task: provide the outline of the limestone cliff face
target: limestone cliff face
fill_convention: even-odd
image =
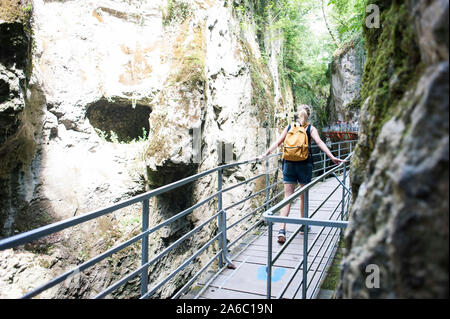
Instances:
[[[441,0],[428,1],[375,1],[381,12],[381,29],[364,29],[367,44],[368,56],[362,86],[362,105],[360,121],[360,138],[353,160],[352,185],[354,200],[351,210],[350,225],[346,232],[346,256],[341,266],[341,278],[338,294],[340,298],[448,298],[448,213],[449,205],[448,190],[449,139],[448,44],[448,1]],[[380,277],[379,287],[372,287],[374,267],[370,265],[378,266]]]
[[[329,71],[330,87],[330,95],[328,103],[328,112],[329,122],[332,123],[339,121],[354,123],[358,121],[361,101],[360,93],[365,61],[365,52],[363,39],[359,35],[335,52]]]
[[[38,146],[43,124],[41,107],[41,103],[45,98],[40,87],[30,78],[32,68],[30,14],[29,7],[25,7],[25,1],[21,7],[15,2],[10,3],[3,1],[0,13],[0,122],[2,129],[0,136],[0,236],[11,235],[14,231],[14,221],[26,219],[25,211],[31,199],[36,182],[36,177],[33,171],[38,155]],[[37,212],[33,219],[28,221],[28,225],[38,225],[43,221],[48,221],[43,213]]]
[[[290,111],[293,107],[292,100],[284,100],[281,96],[289,96],[289,92],[282,92],[278,79],[277,54],[272,54],[268,65],[262,62],[261,54],[254,32],[255,27],[251,19],[242,21],[233,10],[231,3],[216,1],[207,5],[205,10],[195,10],[181,23],[175,24],[165,35],[172,47],[171,54],[173,65],[164,89],[159,92],[150,117],[150,129],[149,144],[146,155],[147,170],[150,186],[154,188],[193,174],[210,169],[222,163],[256,158],[275,136],[271,128],[277,126],[279,120],[275,114]],[[159,214],[150,222],[155,224],[203,199],[217,191],[217,174],[203,178],[198,182],[154,199],[151,204]],[[181,235],[216,213],[216,204],[211,202],[196,210],[184,220],[162,230],[154,247],[160,248],[168,245]],[[224,187],[255,175],[259,171],[259,166],[247,165],[240,168],[224,171]],[[260,180],[225,193],[223,199],[224,208],[260,189]],[[228,225],[258,206],[257,201],[250,201],[226,212]],[[193,246],[206,243],[217,230],[214,226],[196,234]],[[232,241],[258,218],[229,230],[228,239]],[[280,51],[282,42],[273,40],[266,47],[271,53]],[[183,246],[179,256],[189,256],[191,249]],[[171,294],[169,289],[160,296],[165,297]],[[170,258],[166,264],[176,264]],[[161,269],[162,265],[158,264],[153,269]],[[240,28],[245,21],[246,29]],[[174,267],[168,267],[167,273]]]
[[[271,52],[268,66],[262,61],[251,18],[247,18],[245,30],[229,1],[152,0],[142,1],[104,0],[100,1],[57,1],[35,0],[31,9],[32,51],[31,40],[18,30],[23,46],[13,63],[3,62],[3,47],[0,67],[1,103],[0,120],[9,130],[0,137],[2,159],[0,225],[2,237],[94,210],[181,178],[216,166],[220,161],[222,145],[233,151],[227,155],[232,161],[257,157],[272,139],[262,127],[277,127],[277,113],[292,111],[292,99],[289,92],[281,92],[275,55],[281,50],[282,42],[268,39],[266,49]],[[0,290],[0,297],[15,297],[50,278],[139,233],[141,205],[136,205],[76,229],[73,233],[61,232],[23,250],[2,252],[0,260],[4,290]],[[137,267],[140,247],[135,246],[79,276],[78,282],[68,282],[46,293],[43,297],[92,297],[123,274]],[[151,203],[151,226],[216,191],[217,177],[211,176],[178,191],[154,199]],[[195,211],[190,217],[161,230],[150,239],[150,253],[154,255],[184,233],[216,212],[215,203]],[[182,247],[155,265],[151,272],[151,280],[157,280],[216,232],[213,226],[193,239],[190,246]],[[228,185],[254,174],[260,167],[248,165],[241,170],[226,171],[224,183]],[[225,205],[258,189],[261,183],[257,182],[227,193],[224,198]],[[169,297],[193,270],[200,267],[204,256],[156,297]],[[115,297],[134,297],[140,289],[135,281],[111,295]],[[229,212],[229,222],[241,217],[254,203],[249,203]],[[17,38],[15,29],[6,30],[2,22],[1,37]],[[22,62],[26,59],[33,60],[32,69]],[[230,231],[231,241],[239,230]]]

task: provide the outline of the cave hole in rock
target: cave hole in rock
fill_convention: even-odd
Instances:
[[[10,89],[9,84],[5,81],[1,79],[0,80],[0,103],[2,103],[6,101],[10,98]]]
[[[104,136],[109,142],[114,140],[114,135],[116,135],[119,142],[127,142],[144,137],[147,138],[149,133],[149,118],[151,111],[150,106],[137,104],[133,107],[131,101],[125,100],[113,101],[105,99],[102,99],[87,106],[86,116],[89,120],[91,125],[96,129],[97,133],[104,134]]]

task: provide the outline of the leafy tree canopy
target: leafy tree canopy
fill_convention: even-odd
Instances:
[[[327,76],[327,72],[336,50],[362,31],[362,23],[365,12],[365,0],[255,0],[250,1],[255,11],[254,18],[256,22],[260,45],[264,47],[264,33],[272,27],[272,34],[279,34],[283,39],[283,52],[279,59],[279,64],[284,85],[290,85],[294,94],[295,104],[305,103],[313,106],[315,115],[315,124],[320,127],[326,124],[328,120],[327,102],[329,94],[329,80]],[[241,6],[241,11],[245,10]]]

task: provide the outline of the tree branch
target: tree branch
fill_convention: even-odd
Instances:
[[[331,30],[327,20],[324,5],[324,0],[322,0],[321,3],[322,10],[325,23],[329,33],[330,33],[331,37],[333,41],[337,48],[338,47],[340,46],[332,32],[332,30]]]

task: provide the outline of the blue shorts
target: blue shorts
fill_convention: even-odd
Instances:
[[[312,163],[284,161],[283,166],[283,180],[284,184],[295,184],[299,183],[304,185],[310,183],[312,179],[312,173],[313,167]]]

